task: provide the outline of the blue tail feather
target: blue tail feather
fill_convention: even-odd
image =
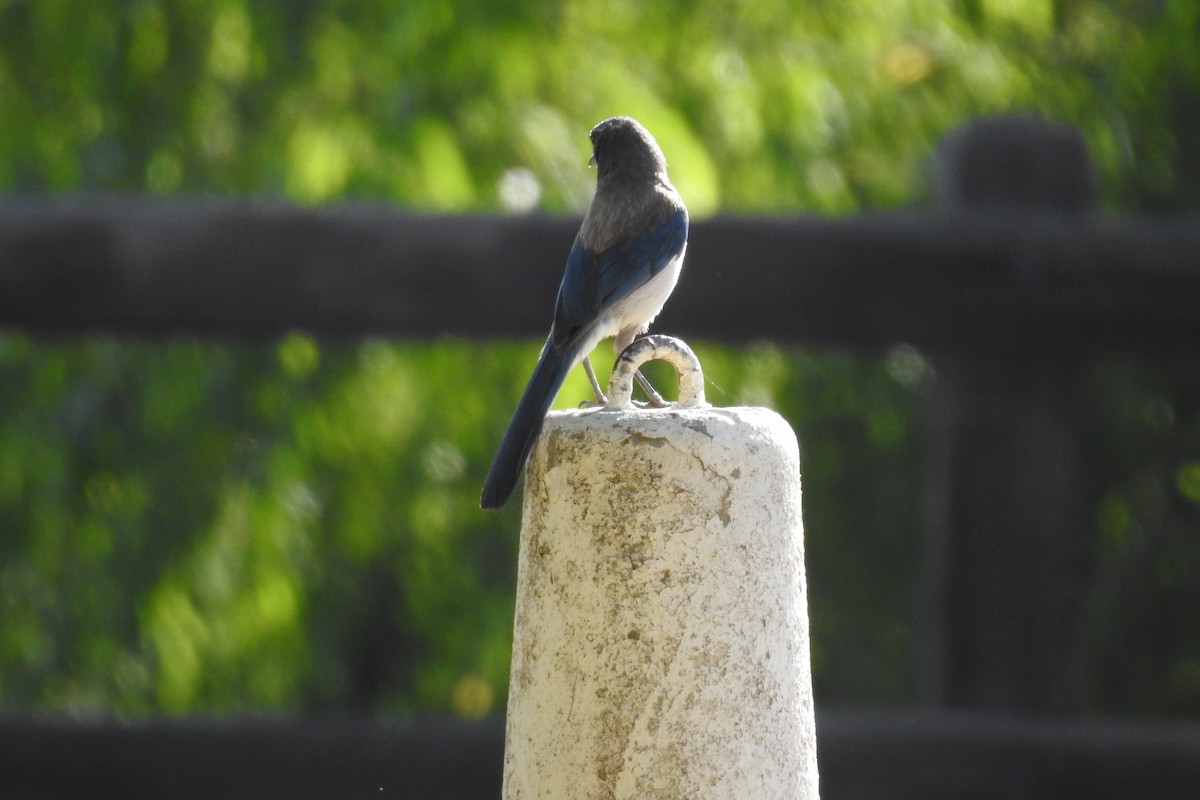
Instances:
[[[507,502],[513,492],[542,426],[545,417],[569,371],[579,359],[578,346],[568,347],[558,352],[547,340],[528,384],[521,398],[486,478],[481,497],[481,508],[488,510],[497,510]]]

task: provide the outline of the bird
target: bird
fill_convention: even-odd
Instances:
[[[588,164],[596,168],[596,188],[568,256],[558,293],[550,332],[488,472],[481,495],[481,508],[498,511],[508,501],[526,464],[547,413],[569,371],[581,361],[599,405],[606,401],[588,356],[601,341],[612,336],[618,354],[649,328],[675,287],[681,271],[688,235],[688,214],[682,199],[668,178],[666,159],[652,134],[632,117],[616,116],[602,120],[589,131],[593,152]],[[639,372],[636,376],[652,405],[667,405]]]

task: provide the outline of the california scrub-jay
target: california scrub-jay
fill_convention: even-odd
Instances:
[[[570,252],[558,293],[551,331],[489,471],[481,496],[481,508],[495,510],[503,506],[511,495],[542,426],[546,414],[571,367],[582,361],[599,403],[606,401],[587,356],[603,338],[614,337],[614,350],[620,354],[657,316],[678,280],[686,245],[688,226],[687,210],[668,178],[666,161],[653,136],[631,117],[612,117],[597,124],[589,133],[594,151],[589,164],[597,167],[597,187]],[[654,405],[664,403],[639,374],[638,378]]]

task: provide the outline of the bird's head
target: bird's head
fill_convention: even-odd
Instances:
[[[631,179],[651,180],[666,173],[666,160],[652,135],[633,118],[619,116],[606,119],[596,125],[589,134],[594,150],[588,165],[597,166],[599,181],[619,175]]]

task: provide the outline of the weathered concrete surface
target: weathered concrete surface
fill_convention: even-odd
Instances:
[[[531,458],[526,483],[507,732],[504,797],[509,798],[780,798],[812,800],[818,797],[797,443],[787,423],[773,411],[753,408],[590,411],[552,412]]]

